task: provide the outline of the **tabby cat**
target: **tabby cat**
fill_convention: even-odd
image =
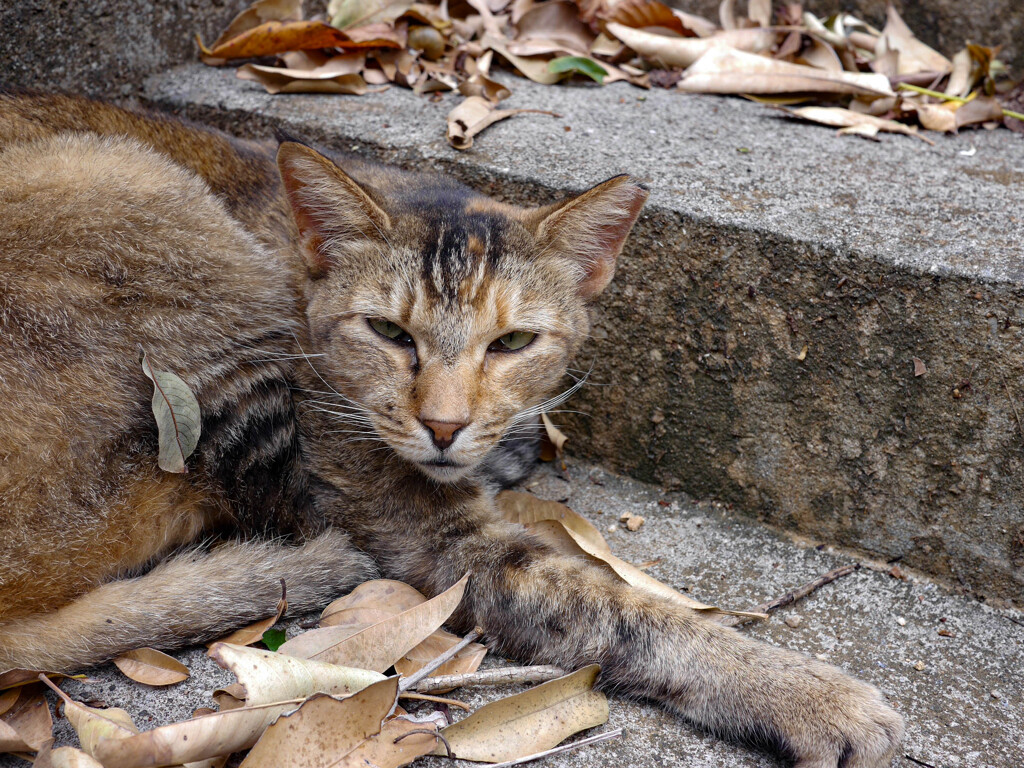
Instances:
[[[246,142],[168,117],[137,113],[72,97],[0,93],[0,563],[0,667],[77,669],[142,645],[173,647],[208,639],[270,612],[285,578],[292,610],[307,612],[376,574],[405,581],[431,596],[473,573],[453,630],[484,626],[490,645],[504,655],[571,668],[597,661],[607,690],[656,699],[710,731],[775,750],[805,768],[877,768],[888,765],[902,737],[902,721],[875,689],[815,660],[757,642],[672,602],[625,586],[593,566],[551,551],[494,512],[495,477],[514,480],[520,469],[508,444],[557,386],[588,331],[588,305],[606,285],[647,192],[628,176],[615,177],[563,202],[530,210],[499,203],[436,175],[405,173],[348,158],[332,160],[296,140],[275,146]],[[189,384],[203,408],[202,438],[185,475],[159,471],[150,386],[138,362],[143,350],[155,367],[175,372]]]

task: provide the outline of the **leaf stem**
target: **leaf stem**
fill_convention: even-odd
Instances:
[[[399,688],[400,692],[408,690],[414,686],[442,665],[451,659],[470,644],[481,637],[483,630],[478,626],[454,646],[431,661],[426,665],[416,672],[400,681]]]
[[[546,665],[539,666],[513,667],[482,670],[469,673],[431,677],[421,680],[416,686],[416,691],[423,693],[461,687],[474,687],[494,685],[546,682],[565,676],[566,672],[558,667]]]
[[[966,103],[970,99],[945,94],[940,92],[907,83],[900,83],[896,86],[898,90],[908,90],[945,101],[950,101],[958,103]],[[1001,109],[1004,116],[1024,121],[1024,114],[1019,113],[1006,109]]]

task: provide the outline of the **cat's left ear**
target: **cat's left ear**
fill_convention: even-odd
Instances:
[[[391,225],[387,214],[362,187],[331,160],[308,146],[294,141],[284,141],[279,148],[277,158],[280,175],[298,227],[303,254],[311,275],[315,278],[326,274],[331,265],[332,249],[361,239],[386,241],[386,234]]]
[[[647,189],[627,175],[620,175],[603,182],[580,194],[559,203],[529,212],[528,224],[534,231],[541,249],[567,257],[578,269],[579,290],[584,299],[588,300],[598,295],[613,278],[617,257],[648,196]]]

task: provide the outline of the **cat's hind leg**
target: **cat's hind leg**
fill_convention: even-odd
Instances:
[[[106,661],[134,648],[149,646],[168,649],[209,640],[272,614],[281,595],[281,579],[285,581],[291,614],[316,609],[374,575],[375,569],[368,557],[357,551],[341,531],[329,531],[300,545],[252,541],[227,543],[209,551],[191,550],[165,561],[140,577],[107,582],[58,610],[0,623],[0,669],[21,668],[69,671]]]

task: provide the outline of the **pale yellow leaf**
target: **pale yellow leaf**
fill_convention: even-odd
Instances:
[[[457,584],[434,598],[350,635],[344,627],[326,627],[309,631],[290,640],[279,648],[279,653],[383,672],[441,626],[460,604],[469,577],[467,573]]]
[[[887,76],[874,73],[834,72],[764,57],[734,49],[714,47],[687,69],[677,86],[682,91],[730,94],[836,93],[841,94],[866,94],[880,96],[894,96]]]
[[[505,761],[549,749],[575,733],[605,723],[608,718],[608,706],[606,697],[592,688],[599,670],[598,665],[591,665],[567,676],[550,681],[522,693],[489,703],[462,720],[442,730],[456,758],[493,763]],[[437,745],[432,754],[445,754],[444,745]]]
[[[952,110],[948,105],[936,104],[916,104],[918,119],[923,127],[929,130],[945,132],[954,132],[956,128],[956,104],[952,104]]]
[[[569,438],[557,427],[553,423],[546,413],[542,413],[541,417],[545,432],[546,441],[554,448],[554,455],[551,459],[561,457],[564,447]],[[542,454],[544,452],[542,447]]]
[[[181,682],[188,678],[190,673],[185,665],[164,653],[151,648],[142,648],[125,653],[112,661],[121,672],[134,681],[153,686],[164,686]]]
[[[640,57],[653,64],[664,67],[689,67],[710,51],[718,49],[757,52],[768,50],[774,42],[774,33],[758,28],[729,30],[718,32],[709,37],[693,38],[670,37],[632,28],[610,21],[606,27],[608,32],[637,53]]]
[[[304,659],[247,646],[218,643],[211,647],[208,655],[223,668],[233,672],[242,690],[230,686],[230,695],[244,700],[249,707],[279,701],[305,698],[315,693],[345,695],[353,693],[383,679],[383,675],[366,669],[345,667],[334,664]]]
[[[973,59],[968,48],[964,48],[954,55],[952,62],[953,67],[944,94],[960,98],[966,97],[970,91],[972,83]]]
[[[39,755],[32,767],[36,768],[104,768],[97,760],[83,751],[72,747],[60,747],[51,751],[41,764]]]
[[[838,128],[844,128],[854,126],[872,126],[879,131],[904,134],[927,140],[918,134],[916,127],[868,114],[837,107],[803,107],[794,109],[780,108],[789,114],[803,119]]]
[[[887,21],[876,47],[876,53],[883,54],[889,50],[899,51],[897,74],[903,75],[924,72],[949,73],[953,70],[953,64],[945,57],[916,38],[890,2],[887,8]]]

